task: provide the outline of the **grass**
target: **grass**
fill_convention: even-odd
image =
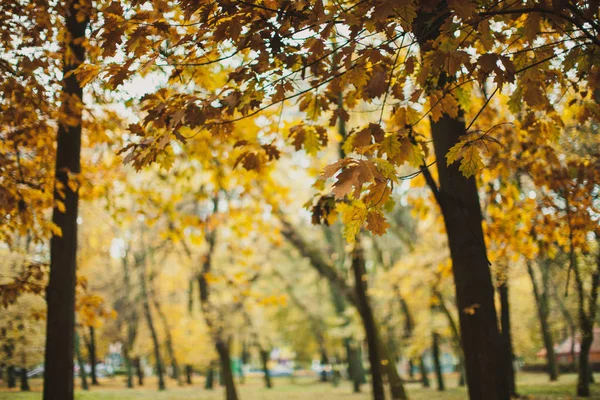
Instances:
[[[289,378],[275,378],[273,389],[267,390],[263,386],[260,378],[248,378],[246,383],[237,387],[242,400],[359,400],[370,400],[368,384],[363,386],[363,394],[352,394],[349,382],[343,382],[337,387],[327,384],[320,383],[311,377],[298,377],[293,381]],[[76,400],[220,400],[224,398],[223,390],[219,387],[213,391],[206,391],[202,385],[203,379],[196,379],[195,385],[182,387],[178,387],[174,381],[167,381],[168,389],[163,392],[156,392],[156,381],[149,377],[144,387],[131,390],[123,389],[123,378],[108,378],[101,380],[101,387],[94,387],[88,393],[77,389]],[[558,382],[549,382],[545,374],[523,373],[518,375],[518,391],[528,399],[544,400],[575,399],[576,374],[562,375]],[[458,400],[467,398],[465,389],[456,387],[456,376],[452,374],[446,377],[447,391],[439,392],[433,388],[423,388],[417,383],[406,384],[410,400]],[[32,392],[24,393],[17,391],[9,391],[4,385],[0,387],[0,400],[41,400],[41,379],[31,380]],[[593,384],[592,389],[592,399],[600,399],[600,384]],[[435,386],[433,373],[429,378]]]

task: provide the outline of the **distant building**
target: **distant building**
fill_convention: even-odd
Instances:
[[[558,364],[573,364],[573,355],[576,361],[579,357],[581,345],[581,337],[578,333],[574,338],[572,336],[567,338],[559,344],[554,346],[556,356]],[[593,329],[594,339],[590,351],[590,363],[596,364],[600,364],[600,327]],[[547,353],[545,348],[537,352],[537,357],[545,359]]]

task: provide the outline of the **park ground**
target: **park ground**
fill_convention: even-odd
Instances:
[[[275,378],[274,388],[269,390],[264,388],[259,378],[250,378],[238,386],[241,400],[343,400],[369,400],[368,385],[363,385],[363,394],[352,394],[350,384],[343,381],[337,388],[328,383],[320,383],[313,378],[303,377],[292,380],[288,378]],[[123,379],[119,377],[103,379],[100,387],[93,387],[90,392],[76,391],[76,400],[218,400],[225,398],[221,388],[210,391],[203,389],[203,379],[197,379],[194,385],[178,387],[174,381],[168,381],[169,388],[163,392],[157,392],[155,382],[149,378],[143,388],[123,389]],[[561,376],[558,382],[549,382],[546,374],[522,373],[518,375],[518,390],[523,399],[539,400],[575,399],[576,374],[566,374]],[[423,388],[417,383],[406,384],[411,400],[426,400],[430,399],[449,400],[467,399],[465,388],[456,388],[456,376],[448,375],[446,380],[449,388],[443,392],[439,392],[434,388]],[[41,400],[41,380],[35,379],[31,381],[33,392],[8,391],[5,387],[0,387],[0,400]],[[592,399],[600,399],[600,383],[592,385]]]

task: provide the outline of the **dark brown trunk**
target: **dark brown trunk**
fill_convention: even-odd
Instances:
[[[226,400],[238,400],[234,379],[231,366],[231,362],[228,344],[221,340],[217,340],[215,344],[216,349],[220,359],[221,369],[221,374],[223,382],[226,392]]]
[[[500,306],[501,314],[500,318],[501,324],[501,338],[503,349],[502,354],[504,357],[504,361],[506,377],[506,384],[511,396],[516,397],[516,393],[515,374],[513,361],[514,359],[510,320],[509,291],[508,282],[505,280],[504,282],[500,282],[498,286],[498,291],[500,299]]]
[[[378,350],[378,344],[379,340],[374,317],[369,301],[367,293],[367,275],[365,266],[364,253],[359,238],[357,238],[352,254],[352,268],[354,276],[357,305],[358,310],[362,318],[366,333],[371,374],[373,400],[385,400],[383,384],[382,366]]]
[[[452,118],[445,113],[438,121],[430,121],[439,179],[439,188],[435,183],[426,168],[422,169],[428,182],[441,209],[445,224],[452,262],[462,342],[464,352],[469,396],[471,400],[505,400],[509,399],[501,353],[502,349],[494,300],[494,292],[482,227],[482,216],[475,177],[466,178],[459,169],[459,163],[447,165],[446,156],[448,152],[466,132],[464,114],[461,109],[457,118]],[[446,3],[443,1],[435,14],[420,11],[413,25],[413,29],[419,44],[422,48],[430,41],[438,39],[440,27],[447,17]],[[440,85],[447,80],[443,73],[439,78]]]
[[[545,286],[542,291],[540,288],[531,262],[528,261],[526,264],[529,276],[530,276],[533,288],[533,292],[543,341],[546,352],[547,370],[549,375],[550,381],[556,381],[559,375],[552,334],[549,327],[548,318],[549,310],[547,289],[548,291],[548,286],[544,284],[544,275],[549,273],[546,271],[542,271],[542,286]],[[547,270],[547,265],[543,267]]]
[[[15,368],[13,365],[9,365],[7,369],[7,387],[10,388],[15,388],[17,384],[16,383],[16,373]]]
[[[439,336],[438,332],[432,332],[432,353],[437,382],[437,391],[444,391],[445,389],[444,380],[442,372],[441,364],[440,359]]]
[[[577,388],[577,395],[581,397],[590,397],[590,385],[592,376],[592,372],[589,360],[589,352],[594,340],[594,323],[596,315],[598,298],[598,291],[600,284],[600,247],[597,256],[596,267],[591,274],[591,286],[589,295],[586,295],[585,288],[573,246],[571,237],[570,267],[574,272],[578,298],[579,320],[581,336],[581,344],[579,358],[579,364]],[[596,239],[600,246],[600,234]],[[567,209],[569,208],[569,204],[567,200]],[[585,304],[587,298],[587,311]],[[569,224],[571,223],[569,215]]]
[[[134,364],[138,381],[138,386],[143,386],[144,380],[144,372],[141,364],[141,360],[139,356],[134,359]]]
[[[269,389],[273,387],[270,374],[268,367],[269,356],[269,352],[262,348],[260,348],[259,350],[263,371],[264,375],[265,387]]]
[[[65,5],[66,15],[64,16],[66,31],[63,36],[71,40],[65,44],[62,71],[64,75],[62,93],[73,100],[64,103],[62,111],[69,116],[69,125],[60,119],[58,124],[54,198],[56,203],[60,202],[64,203],[64,213],[56,205],[53,210],[52,222],[61,230],[61,234],[52,236],[50,243],[50,267],[49,280],[46,292],[47,308],[46,347],[44,365],[53,367],[44,369],[43,400],[73,400],[73,364],[74,354],[76,262],[77,240],[78,190],[73,191],[69,183],[69,174],[79,174],[81,170],[80,154],[81,152],[82,106],[83,91],[72,71],[82,64],[85,58],[85,32],[90,18],[84,11],[82,19],[79,2],[72,0]]]
[[[92,385],[100,385],[97,379],[96,368],[97,361],[96,356],[95,332],[94,327],[90,326],[89,329],[90,340],[88,348],[90,366],[91,366],[90,376]]]
[[[22,366],[20,373],[20,390],[26,392],[30,391],[30,388],[27,374],[28,372],[27,368],[23,367]]]
[[[192,378],[193,370],[192,366],[188,364],[188,365],[185,366],[186,380],[186,384],[191,385],[192,385]]]

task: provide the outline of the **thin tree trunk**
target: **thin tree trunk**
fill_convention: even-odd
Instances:
[[[540,288],[531,262],[527,260],[526,265],[532,283],[534,296],[543,340],[546,351],[547,368],[550,380],[551,381],[557,381],[559,373],[554,348],[554,343],[551,331],[550,330],[548,320],[549,309],[548,304],[548,286],[543,284],[543,292]],[[547,274],[547,272],[542,271],[542,275]],[[542,281],[546,280],[542,276]]]
[[[64,19],[66,28],[62,62],[63,82],[62,93],[71,100],[63,103],[62,110],[69,118],[69,124],[61,118],[58,122],[54,197],[55,203],[62,202],[64,206],[63,211],[54,205],[52,221],[61,231],[60,235],[53,234],[50,243],[50,267],[49,280],[46,292],[47,307],[46,346],[44,365],[53,367],[44,369],[43,400],[73,400],[73,361],[75,322],[75,300],[78,204],[78,190],[71,190],[69,174],[79,174],[81,170],[80,156],[81,150],[82,114],[83,91],[75,75],[70,73],[83,63],[85,58],[85,32],[89,22],[89,16],[85,10],[92,5],[87,0],[79,1],[71,0],[66,2]]]
[[[89,331],[90,339],[88,351],[89,355],[89,360],[91,367],[91,371],[90,376],[92,385],[100,385],[97,379],[96,368],[97,361],[96,356],[95,332],[94,327],[90,326]]]
[[[155,360],[157,377],[158,377],[158,390],[165,390],[164,372],[162,359],[160,349],[160,344],[153,320],[149,300],[149,296],[146,279],[146,254],[136,254],[136,264],[138,268],[141,292],[142,294],[142,305],[146,321],[150,334],[152,340]]]
[[[569,328],[568,336],[570,336],[571,340],[571,345],[570,350],[572,370],[576,373],[578,368],[577,359],[575,349],[575,339],[577,331],[576,324],[571,314],[565,305],[561,297],[558,293],[557,286],[556,284],[549,285],[552,289],[553,296],[560,309],[567,324]]]
[[[262,365],[264,376],[265,383],[265,387],[269,389],[273,387],[271,379],[271,376],[268,367],[269,356],[269,352],[260,347],[259,350]]]
[[[7,369],[7,387],[10,388],[15,388],[16,386],[16,373],[15,368],[13,365],[9,365]]]
[[[435,330],[432,334],[432,352],[437,382],[437,391],[444,391],[445,389],[444,380],[441,367],[440,356],[439,339],[439,335]]]
[[[22,366],[20,373],[21,377],[20,375],[21,380],[20,381],[21,385],[20,386],[20,390],[26,392],[30,391],[30,388],[27,374],[28,372],[27,368],[23,367]]]
[[[217,340],[215,344],[218,353],[220,358],[222,379],[226,390],[226,400],[238,400],[235,384],[231,367],[231,362],[229,350],[229,345],[221,340]]]
[[[574,272],[579,304],[579,320],[581,335],[581,343],[579,359],[578,381],[577,386],[577,395],[581,397],[590,397],[590,383],[592,376],[592,372],[589,360],[589,354],[594,338],[594,323],[597,309],[598,293],[600,282],[600,246],[598,252],[596,269],[593,270],[591,278],[591,288],[589,296],[586,296],[584,285],[579,267],[573,247],[571,238],[570,267]],[[588,306],[586,311],[585,301],[587,297]],[[599,246],[600,244],[600,234],[597,239]],[[570,207],[567,200],[567,209]],[[569,220],[570,225],[570,215]]]
[[[326,368],[326,365],[329,364],[329,359],[326,348],[325,348],[323,343],[320,343],[321,363],[323,367],[323,368],[320,375],[320,381],[323,382],[327,382],[328,380]]]
[[[136,357],[134,361],[134,363],[138,380],[138,384],[139,386],[143,386],[144,378],[144,373],[140,357]]]
[[[80,341],[79,334],[75,331],[75,348],[77,360],[79,367],[79,372],[81,380],[81,385],[83,390],[87,391],[89,388],[87,380],[87,374],[85,370],[85,363],[81,354]]]
[[[125,313],[126,335],[125,343],[123,347],[123,352],[125,360],[127,372],[126,388],[134,388],[134,379],[133,375],[134,363],[131,357],[131,351],[132,351],[137,333],[137,326],[138,318],[135,305],[131,298],[132,292],[130,271],[129,266],[128,252],[127,250],[122,259],[122,263],[123,269],[125,294],[124,298],[125,304]],[[138,376],[141,387],[143,379]]]
[[[419,365],[421,377],[422,386],[426,388],[430,387],[429,377],[428,379],[427,369],[424,362],[424,355],[421,355]]]
[[[193,369],[191,365],[187,364],[185,367],[186,379],[186,384],[191,385],[192,385],[192,379]]]
[[[366,333],[371,373],[373,400],[385,400],[381,360],[378,351],[378,335],[374,317],[369,301],[367,293],[367,278],[365,266],[364,253],[360,242],[360,238],[357,238],[354,249],[352,253],[352,266],[355,282],[355,286],[358,309],[363,321]]]
[[[214,386],[214,369],[213,362],[211,362],[208,369],[205,384],[205,389],[208,390],[213,390]]]
[[[128,388],[132,388],[134,387],[133,382],[133,365],[129,352],[127,345],[124,345],[122,349],[123,351],[123,357],[125,361],[126,371],[126,387]]]
[[[482,216],[475,177],[466,178],[459,169],[459,163],[448,165],[446,159],[447,152],[467,133],[463,110],[459,110],[459,114],[455,119],[445,114],[437,121],[430,121],[439,179],[439,188],[426,167],[421,168],[426,180],[431,189],[441,209],[445,224],[452,262],[462,341],[465,358],[469,396],[471,400],[506,400],[510,398],[507,388],[501,354],[502,349],[494,300],[494,292],[482,227]],[[413,30],[419,44],[423,48],[429,41],[438,39],[441,26],[447,17],[447,3],[443,1],[434,13],[420,10],[413,24]],[[441,85],[448,80],[442,73],[437,82]]]
[[[150,296],[152,300],[155,309],[163,326],[163,329],[165,333],[165,342],[171,363],[172,369],[172,378],[177,380],[178,384],[182,385],[183,383],[181,379],[180,368],[176,358],[176,356],[173,344],[172,336],[167,317],[164,313],[162,309],[154,288],[153,281],[154,280],[150,280],[149,285]]]
[[[501,335],[505,367],[506,379],[506,383],[510,394],[513,398],[517,396],[516,392],[515,375],[513,360],[514,360],[511,330],[510,320],[509,291],[508,283],[506,279],[498,284],[498,291],[500,299],[501,321]]]
[[[452,339],[454,350],[458,358],[458,369],[459,375],[458,386],[461,387],[465,385],[464,361],[464,357],[463,352],[461,345],[460,335],[455,319],[449,309],[444,299],[439,291],[435,290],[435,294],[439,301],[440,308],[442,312],[446,317],[452,334]]]
[[[213,253],[216,245],[216,231],[207,232],[208,249],[203,261],[201,273],[197,277],[198,282],[201,308],[210,331],[218,354],[220,359],[221,369],[221,377],[226,389],[226,400],[237,400],[238,398],[232,371],[229,349],[229,346],[223,338],[222,328],[218,327],[213,315],[214,311],[211,306],[209,299],[210,295],[209,284],[206,276],[211,272],[212,266]],[[214,199],[215,209],[218,209],[217,199]]]

